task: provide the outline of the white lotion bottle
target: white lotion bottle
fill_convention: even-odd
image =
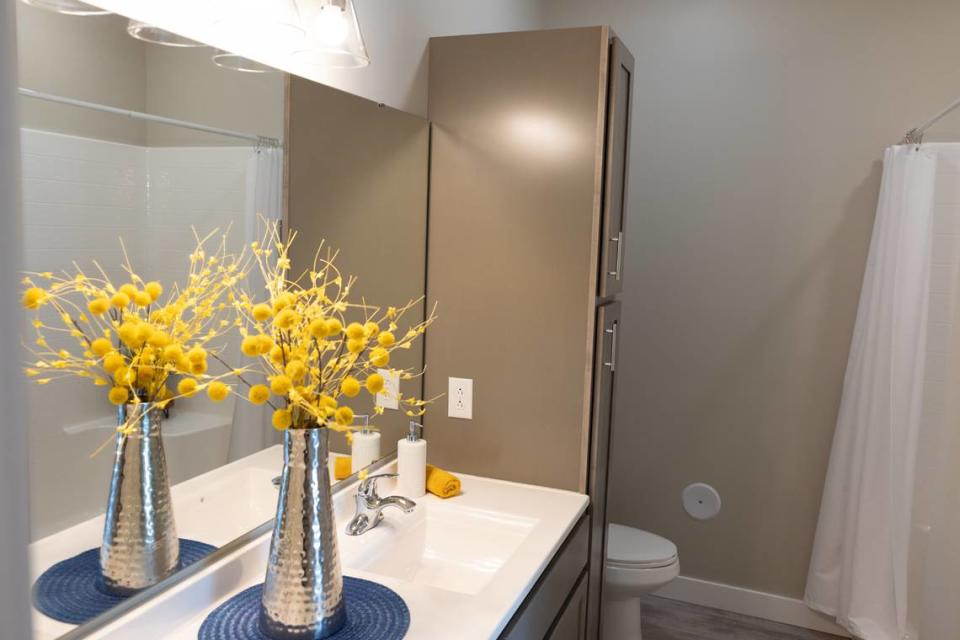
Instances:
[[[423,426],[416,422],[411,421],[407,437],[399,441],[397,451],[398,477],[396,491],[397,495],[414,499],[422,498],[426,492],[425,482],[427,453],[427,443],[422,437]]]
[[[353,434],[351,449],[351,472],[356,473],[380,459],[381,437],[380,433],[369,428],[369,416],[363,415],[355,418],[363,421],[360,431]]]

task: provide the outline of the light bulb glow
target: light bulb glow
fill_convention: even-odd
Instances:
[[[319,42],[328,47],[338,47],[344,43],[349,33],[349,24],[344,10],[337,6],[330,4],[322,6],[316,21],[316,36]]]

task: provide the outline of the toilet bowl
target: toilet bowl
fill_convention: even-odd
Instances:
[[[607,545],[607,555],[604,575],[602,636],[604,640],[641,640],[641,610],[640,597],[664,586],[679,575],[679,560],[676,546],[670,541],[652,533],[618,524],[610,523],[608,528]]]

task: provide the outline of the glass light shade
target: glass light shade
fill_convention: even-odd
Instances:
[[[139,40],[155,44],[177,47],[201,47],[205,46],[204,44],[169,31],[138,21],[130,20],[128,24],[127,31],[129,35]]]
[[[22,0],[24,4],[35,7],[63,14],[81,16],[88,16],[109,15],[111,12],[78,0]]]
[[[306,48],[295,51],[294,55],[302,61],[313,65],[337,68],[357,68],[369,65],[369,58],[362,36],[353,0],[323,0],[310,16],[305,17],[310,27]]]
[[[216,50],[211,60],[218,66],[227,69],[250,73],[267,73],[276,72],[277,70],[269,66],[234,53],[221,50]]]
[[[302,48],[306,35],[299,10],[294,0],[237,0],[224,15],[212,25],[213,30],[233,34],[241,34],[248,39],[254,39],[265,48],[277,51],[285,51],[289,54],[295,50]]]

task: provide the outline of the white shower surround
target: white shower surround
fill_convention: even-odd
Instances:
[[[42,131],[23,129],[22,133],[23,199],[26,271],[69,270],[74,260],[86,271],[95,259],[114,277],[122,278],[119,267],[123,257],[117,237],[122,237],[135,269],[145,278],[170,284],[184,279],[188,254],[194,246],[192,224],[202,234],[231,226],[230,245],[235,251],[248,241],[245,221],[252,215],[256,167],[254,150],[249,147],[142,147]],[[33,540],[95,515],[103,510],[111,458],[110,448],[91,459],[90,454],[112,434],[113,408],[100,390],[81,380],[62,380],[43,387],[29,386],[31,457],[31,536]],[[178,401],[166,440],[172,482],[178,482],[227,462],[234,398],[215,405],[203,399]]]

